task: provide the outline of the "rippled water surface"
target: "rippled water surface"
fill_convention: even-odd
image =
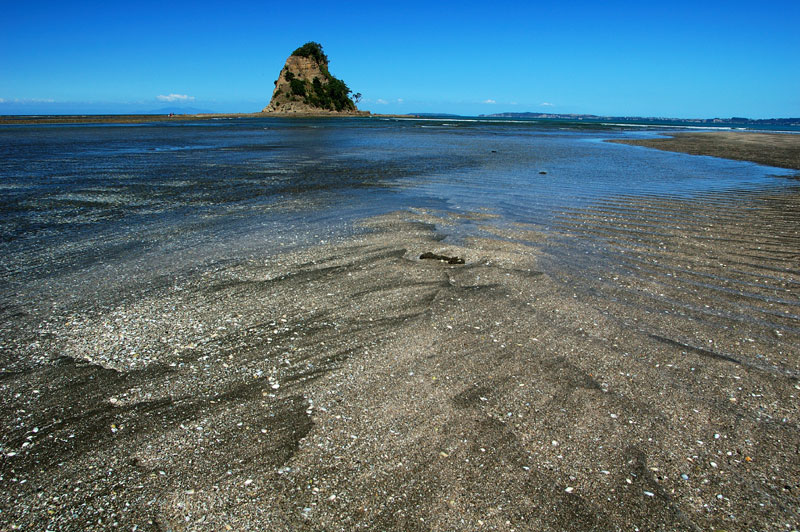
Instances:
[[[109,288],[122,280],[146,283],[158,275],[172,275],[217,262],[235,260],[347,235],[358,219],[400,209],[428,209],[440,212],[482,212],[497,215],[491,225],[529,224],[551,237],[546,249],[553,271],[578,287],[593,291],[611,264],[657,286],[682,286],[680,293],[655,295],[656,301],[681,300],[680,306],[704,312],[741,315],[743,308],[753,308],[747,319],[793,328],[797,325],[798,249],[796,195],[798,185],[793,172],[742,162],[664,152],[604,142],[609,139],[652,135],[656,132],[491,121],[356,119],[316,120],[250,119],[167,124],[3,127],[0,131],[0,260],[3,300],[20,300],[36,290],[57,294]],[[712,285],[721,303],[713,311],[686,296],[694,285]],[[737,264],[724,274],[704,272],[698,263],[719,259]],[[451,230],[453,238],[482,232],[486,227],[467,222]],[[704,244],[712,240],[729,251],[725,258],[704,256]],[[747,236],[739,237],[738,224],[747,224]]]

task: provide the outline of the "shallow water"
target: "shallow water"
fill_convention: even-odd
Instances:
[[[400,209],[425,209],[454,213],[482,212],[499,216],[491,224],[526,223],[557,236],[566,231],[578,232],[583,238],[568,238],[550,250],[557,263],[579,264],[584,248],[605,248],[621,233],[610,219],[639,221],[637,214],[646,207],[649,217],[632,231],[653,236],[674,225],[679,214],[659,211],[658,199],[694,200],[723,212],[726,204],[739,204],[761,196],[789,194],[798,188],[793,172],[742,162],[684,155],[603,142],[613,138],[654,135],[655,131],[484,120],[301,119],[293,120],[268,118],[173,124],[0,127],[0,265],[3,306],[40,298],[54,302],[84,298],[102,298],[121,285],[145,285],[158,277],[183,275],[215,263],[234,261],[346,236],[360,219]],[[446,230],[452,239],[481,233],[482,224],[467,221]],[[702,225],[703,210],[686,213],[690,225]],[[608,223],[583,223],[587,216],[606,219]]]
[[[796,529],[797,384],[800,337],[800,190],[788,171],[607,143],[602,140],[653,132],[457,121],[367,120],[247,120],[173,125],[0,128],[0,235],[0,412],[3,428],[0,509],[6,521],[35,529],[137,528],[386,529],[569,529]],[[464,266],[414,259],[426,250],[468,257]],[[397,214],[368,220],[369,234],[359,220],[399,209]]]

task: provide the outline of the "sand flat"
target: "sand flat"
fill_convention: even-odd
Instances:
[[[703,155],[754,162],[765,165],[800,170],[800,135],[791,134],[720,131],[718,132],[677,133],[665,138],[617,140],[611,142],[615,142],[697,155]]]

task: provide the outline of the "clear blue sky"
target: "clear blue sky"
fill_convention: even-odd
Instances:
[[[311,39],[320,42],[331,60],[330,70],[363,96],[360,108],[383,113],[432,112],[471,114],[518,111],[690,117],[745,116],[756,118],[800,116],[800,1],[622,1],[436,2],[251,1],[72,2],[68,1],[27,2],[0,0],[0,114],[39,113],[141,112],[171,106],[223,112],[256,112],[268,103],[275,80],[289,52]]]

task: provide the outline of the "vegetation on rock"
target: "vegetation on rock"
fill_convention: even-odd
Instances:
[[[293,77],[290,81],[291,90],[292,94],[303,97],[306,96],[306,87],[305,83],[301,80]]]
[[[295,56],[308,57],[315,59],[317,63],[326,65],[329,61],[320,44],[311,40],[297,49],[291,54]]]
[[[296,49],[291,55],[310,59],[314,64],[311,68],[311,74],[307,70],[300,72],[295,72],[291,70],[293,63],[288,60],[282,76],[283,80],[276,80],[276,88],[269,108],[276,109],[284,106],[291,102],[301,102],[305,105],[313,108],[339,112],[358,110],[350,95],[352,91],[343,81],[333,76],[328,69],[328,58],[320,44],[312,41]],[[361,95],[357,94],[353,97],[359,100]]]

